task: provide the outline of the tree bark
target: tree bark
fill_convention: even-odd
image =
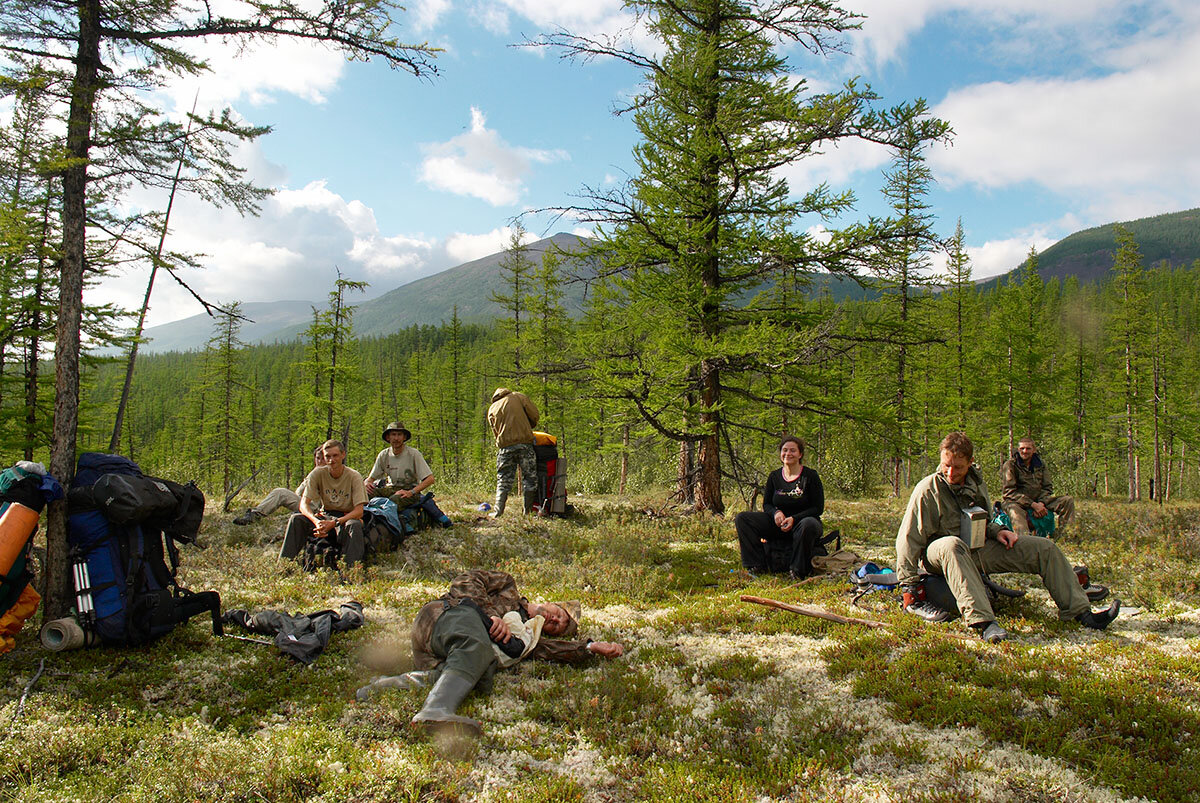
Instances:
[[[63,172],[63,245],[59,281],[59,314],[57,323],[55,350],[56,395],[50,466],[51,473],[65,485],[73,478],[78,423],[80,339],[86,238],[86,202],[87,172],[95,98],[99,87],[100,49],[100,0],[78,0],[79,36],[67,129],[67,150],[72,162]],[[67,552],[66,501],[60,500],[50,504],[47,513],[47,591],[43,617],[48,620],[65,616],[70,608],[69,570]]]

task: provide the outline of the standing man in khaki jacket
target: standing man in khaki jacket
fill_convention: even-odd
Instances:
[[[537,497],[537,469],[533,430],[539,419],[539,411],[526,395],[500,386],[492,395],[492,403],[488,409],[487,418],[495,437],[497,448],[497,480],[495,506],[490,515],[494,518],[502,515],[519,466],[524,497],[524,512],[530,513]]]
[[[1065,526],[1073,520],[1075,506],[1073,497],[1066,495],[1055,496],[1048,471],[1038,452],[1034,438],[1027,436],[1019,440],[1017,452],[1001,468],[1002,483],[1002,508],[1011,520],[1013,530],[1022,537],[1030,535],[1027,512],[1038,518],[1043,518],[1050,510],[1058,515],[1058,525]]]

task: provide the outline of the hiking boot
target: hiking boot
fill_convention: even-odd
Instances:
[[[1109,590],[1105,585],[1089,584],[1082,588],[1090,603],[1097,603],[1106,598],[1109,594]]]
[[[444,670],[430,691],[422,708],[412,719],[412,723],[433,731],[442,729],[464,731],[474,735],[480,735],[482,731],[480,723],[476,720],[454,713],[476,684],[472,679],[453,670]]]
[[[232,524],[242,526],[253,524],[260,516],[252,509],[247,509],[244,513],[234,518]]]
[[[981,638],[985,641],[991,644],[996,644],[1008,639],[1009,635],[997,622],[993,621],[980,625],[971,626],[978,631]]]
[[[909,605],[904,608],[906,612],[918,616],[928,622],[945,622],[950,621],[953,617],[949,612],[927,601],[922,600]]]
[[[450,529],[453,525],[452,521],[447,515],[442,515],[436,522],[437,525],[445,529]]]
[[[1116,599],[1112,603],[1107,609],[1100,611],[1087,611],[1076,617],[1076,620],[1085,627],[1098,630],[1104,630],[1111,622],[1117,618],[1122,600]]]

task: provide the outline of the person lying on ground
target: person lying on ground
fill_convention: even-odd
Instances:
[[[501,571],[473,570],[457,576],[444,596],[425,605],[416,617],[411,634],[415,671],[397,677],[380,679],[358,691],[359,699],[365,699],[373,690],[387,687],[410,688],[433,684],[422,709],[413,717],[412,723],[432,729],[449,728],[477,734],[482,730],[478,721],[455,713],[467,695],[476,688],[485,693],[490,692],[500,653],[512,654],[515,650],[502,648],[513,640],[512,629],[507,621],[515,613],[527,626],[520,635],[524,643],[518,658],[531,658],[578,664],[595,657],[618,658],[624,653],[623,644],[577,638],[582,606],[576,601],[556,603],[533,603],[522,597],[512,576]]]
[[[241,526],[248,525],[273,513],[280,508],[284,508],[294,513],[300,512],[300,500],[303,495],[304,481],[293,491],[286,488],[278,487],[271,490],[256,506],[247,509],[244,513],[233,519],[233,524]],[[317,446],[313,452],[314,468],[325,465],[323,446]]]
[[[435,483],[435,477],[420,451],[408,444],[412,434],[400,422],[395,421],[384,427],[382,439],[390,445],[379,453],[365,482],[365,487],[370,497],[388,497],[402,510],[408,507],[419,505],[428,512],[434,523],[447,528],[453,526],[450,518],[434,503],[432,495],[423,493]]]
[[[345,448],[339,440],[329,440],[322,446],[326,464],[313,469],[305,479],[299,513],[293,514],[289,519],[280,553],[281,559],[293,559],[304,550],[309,537],[316,535],[336,539],[345,565],[349,567],[362,562],[365,552],[363,509],[368,500],[362,476],[355,470],[345,466]]]
[[[963,432],[950,432],[940,444],[940,467],[914,487],[896,539],[897,572],[905,610],[932,620],[937,609],[917,599],[921,570],[944,577],[967,624],[992,644],[1008,638],[1007,632],[997,623],[980,573],[1022,572],[1039,575],[1058,608],[1060,619],[1077,621],[1087,628],[1103,629],[1118,616],[1121,601],[1116,599],[1107,610],[1093,612],[1071,564],[1053,541],[1035,536],[1024,537],[993,522],[988,522],[984,546],[972,550],[960,536],[963,512],[973,507],[990,510],[990,503],[980,470],[973,462],[973,444]]]

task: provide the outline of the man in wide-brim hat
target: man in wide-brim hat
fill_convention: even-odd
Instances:
[[[413,435],[400,421],[393,421],[384,428],[381,438],[390,445],[379,453],[370,472],[365,481],[366,490],[372,497],[381,496],[389,497],[401,509],[420,504],[429,512],[434,522],[444,527],[451,527],[452,521],[434,503],[431,496],[426,498],[424,492],[434,484],[435,478],[427,462],[419,450],[407,444]]]

